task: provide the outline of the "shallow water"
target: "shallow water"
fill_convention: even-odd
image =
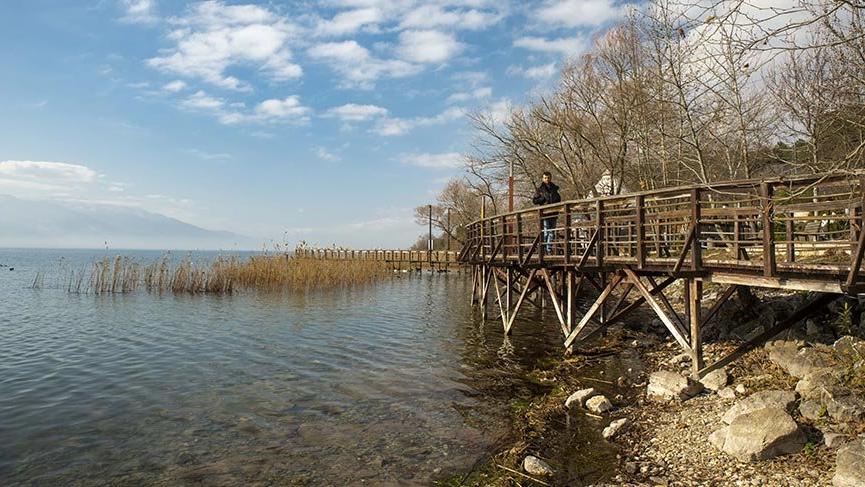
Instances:
[[[0,295],[4,304],[0,327],[0,485],[186,484],[241,485],[252,483],[298,485],[423,484],[469,468],[489,455],[509,428],[508,401],[534,392],[519,378],[541,355],[560,352],[560,339],[552,322],[540,325],[530,311],[509,340],[503,340],[500,323],[481,324],[469,306],[470,279],[461,273],[404,275],[362,288],[295,295],[244,293],[227,296],[152,295],[142,292],[125,295],[77,295],[53,286],[50,272],[44,289],[28,289],[37,270],[55,270],[60,260],[77,267],[106,255],[105,251],[0,250],[0,263],[16,267],[14,271],[0,267]],[[158,256],[155,252],[121,252],[145,262]]]

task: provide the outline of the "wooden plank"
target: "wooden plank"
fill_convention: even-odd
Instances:
[[[547,268],[542,268],[541,273],[546,283],[548,291],[561,327],[563,334],[567,335],[568,332],[566,322],[563,313],[558,293],[555,291],[551,277]]]
[[[767,277],[775,276],[776,270],[774,228],[774,215],[773,188],[769,183],[763,182],[760,186],[760,193],[763,206],[762,217],[763,233],[763,274]]]
[[[636,234],[637,246],[636,250],[637,264],[638,269],[644,269],[646,257],[645,254],[645,198],[642,194],[635,197],[636,213]]]
[[[528,293],[532,288],[531,284],[538,270],[534,269],[529,272],[526,284],[523,288],[514,308],[510,315],[505,327],[505,334],[509,335],[511,331],[513,323],[522,304]]]
[[[597,245],[597,243],[599,238],[600,232],[596,229],[581,257],[577,264],[577,268],[583,268],[588,259],[588,257],[593,246]]]
[[[676,326],[663,311],[661,307],[649,291],[634,272],[627,268],[622,269],[630,280],[652,308],[682,348],[688,353],[692,353],[691,345],[682,335]]]
[[[702,281],[690,277],[687,284],[690,290],[688,306],[690,310],[689,315],[691,346],[692,368],[694,375],[697,375],[700,369],[704,368],[703,358],[701,325],[702,311],[701,307],[702,295]]]
[[[729,299],[739,286],[735,285],[729,285],[727,288],[713,305],[711,309],[701,318],[703,326],[704,325],[709,322],[717,313],[726,301],[730,300]]]
[[[615,288],[622,280],[622,275],[617,273],[601,293],[574,329],[570,331],[565,340],[564,345],[566,348],[571,346],[579,334],[597,312]]]
[[[645,298],[641,296],[627,306],[619,312],[611,315],[610,321],[618,321],[645,302]],[[650,292],[653,295],[657,294],[674,282],[677,279],[673,277],[668,277],[657,286],[653,288]]]
[[[785,278],[771,278],[753,275],[718,272],[713,272],[702,278],[706,282],[712,282],[724,284],[732,284],[757,287],[829,293],[844,293],[841,283],[837,281],[824,281],[807,279]]]
[[[691,270],[696,271],[700,270],[702,266],[702,246],[700,241],[701,237],[700,223],[701,219],[701,193],[699,188],[693,188],[691,192],[691,221],[693,226],[693,230],[691,254]]]
[[[692,222],[689,228],[687,236],[682,248],[681,252],[672,271],[674,274],[680,272],[682,266],[685,258],[687,254],[691,247],[691,243],[693,242],[696,227],[693,222]]]

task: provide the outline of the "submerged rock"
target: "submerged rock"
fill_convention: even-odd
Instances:
[[[731,424],[738,416],[766,408],[775,408],[783,410],[786,412],[790,412],[797,399],[796,393],[791,391],[770,390],[755,393],[742,400],[730,408],[722,417],[722,421],[727,424]]]
[[[572,394],[566,399],[565,404],[566,408],[570,409],[574,407],[575,404],[580,406],[585,407],[587,400],[596,394],[595,388],[588,388],[586,389],[578,390]]]
[[[612,409],[613,407],[611,403],[605,396],[601,395],[597,395],[592,397],[586,401],[586,408],[590,411],[594,413],[599,414],[606,412]]]
[[[833,486],[838,487],[855,487],[865,485],[865,439],[860,439],[849,443],[840,449],[836,458],[836,470],[833,480]]]
[[[709,441],[713,446],[743,462],[751,462],[773,458],[777,456],[796,452],[801,450],[805,443],[806,437],[792,418],[785,410],[773,407],[768,407],[737,416],[730,426],[721,429],[710,435]]]
[[[699,393],[704,388],[702,384],[691,379],[674,372],[668,371],[658,371],[650,375],[647,391],[647,396],[670,400],[674,399],[683,401]]]
[[[616,435],[630,424],[630,420],[627,418],[623,418],[613,421],[602,431],[602,435],[605,439],[609,439]]]
[[[545,476],[551,476],[555,473],[550,465],[536,457],[529,455],[523,460],[523,468],[527,473],[531,475],[544,477]]]

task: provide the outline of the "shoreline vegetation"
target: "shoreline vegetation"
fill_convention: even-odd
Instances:
[[[62,289],[74,294],[123,294],[143,290],[152,293],[199,294],[230,294],[235,292],[252,290],[301,292],[309,290],[335,288],[368,284],[393,273],[383,261],[327,260],[298,257],[282,252],[244,257],[219,255],[209,260],[194,259],[191,255],[178,260],[172,254],[164,254],[152,263],[142,263],[129,256],[106,257],[78,269],[61,261],[53,283],[44,270],[36,273],[31,285],[34,290],[49,287]]]

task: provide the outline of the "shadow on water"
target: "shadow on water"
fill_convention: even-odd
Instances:
[[[12,305],[0,317],[0,485],[27,485],[426,485],[457,472],[471,471],[514,438],[513,412],[556,386],[535,380],[531,374],[562,353],[556,320],[529,310],[516,324],[513,336],[504,340],[499,322],[479,323],[468,302],[470,281],[465,274],[398,276],[372,286],[295,295],[252,293],[225,296],[157,295],[73,295],[58,289],[27,290],[34,274],[18,271],[0,277],[0,294]],[[570,461],[567,471],[595,479],[590,469],[609,463],[611,451],[597,442],[599,425],[585,418],[561,416],[554,449],[545,454]],[[0,250],[0,261],[22,269],[43,269],[63,252]],[[100,252],[77,252],[65,257],[77,265],[100,257]],[[605,366],[607,377],[616,377],[614,360]]]

